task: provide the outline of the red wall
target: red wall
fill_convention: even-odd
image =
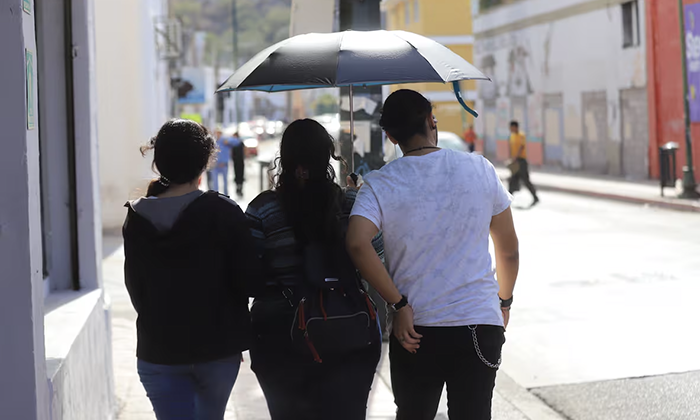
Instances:
[[[530,165],[539,166],[543,165],[543,142],[526,141],[527,155],[527,160]],[[508,140],[497,140],[497,153],[496,157],[497,161],[502,162],[510,158],[510,148]],[[482,143],[482,149],[483,151],[483,141]]]
[[[658,148],[663,144],[670,141],[679,142],[680,148],[677,159],[678,165],[678,176],[682,176],[682,168],[685,164],[685,132],[681,51],[678,2],[674,0],[646,0],[647,40],[647,57],[650,145],[649,155],[650,159],[650,174],[655,178],[659,177]],[[700,177],[700,123],[693,123],[691,129],[693,142],[692,146],[696,179]],[[700,0],[684,0],[684,4],[700,3]]]

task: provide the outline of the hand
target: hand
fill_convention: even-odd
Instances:
[[[504,322],[504,328],[507,328],[509,322],[510,316],[510,307],[506,307],[508,308],[501,308],[502,313]]]
[[[422,335],[417,333],[414,328],[414,315],[413,308],[409,305],[407,305],[394,314],[392,332],[404,348],[411,353],[415,354],[420,345],[419,345]]]
[[[355,184],[355,182],[352,178],[351,176],[347,176],[346,181],[347,187],[351,189],[359,190],[359,188],[361,187],[361,183],[359,186]]]

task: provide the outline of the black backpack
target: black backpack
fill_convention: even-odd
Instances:
[[[376,307],[362,285],[360,278],[344,246],[344,240],[332,246],[318,242],[308,243],[304,248],[304,283],[301,288],[301,298],[297,307],[291,331],[291,337],[295,347],[301,352],[312,356],[316,362],[321,363],[324,357],[333,357],[368,348],[379,339]]]

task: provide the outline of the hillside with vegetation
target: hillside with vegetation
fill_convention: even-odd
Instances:
[[[191,40],[193,32],[202,31],[207,33],[207,41],[205,59],[205,63],[211,65],[231,66],[233,59],[233,2],[236,6],[238,33],[238,58],[239,64],[247,60],[264,48],[289,37],[290,11],[291,0],[169,0],[171,17],[179,18],[183,25],[186,45]]]

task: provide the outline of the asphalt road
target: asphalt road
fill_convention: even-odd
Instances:
[[[556,410],[571,420],[636,419],[700,419],[700,351],[695,300],[700,294],[700,215],[554,193],[542,193],[540,205],[528,210],[531,198],[524,192],[517,194],[513,210],[521,247],[521,268],[504,354],[503,370],[519,384],[531,390]]]

